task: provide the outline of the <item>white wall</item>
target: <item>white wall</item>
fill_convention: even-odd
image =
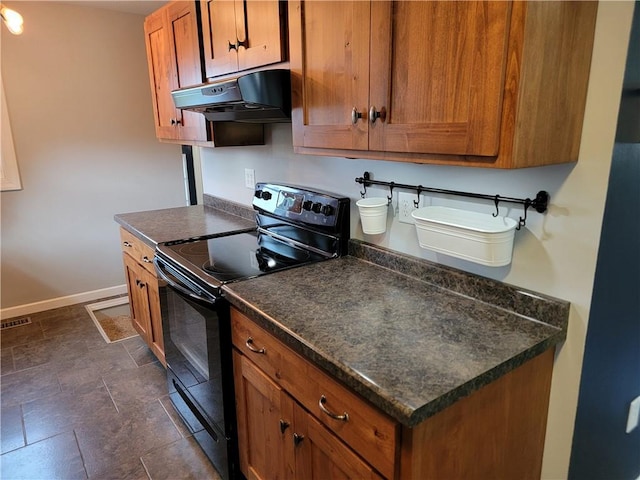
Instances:
[[[546,215],[529,213],[526,228],[516,234],[512,264],[507,267],[489,268],[435,254],[419,249],[414,228],[391,219],[386,234],[378,236],[364,236],[359,226],[356,209],[352,206],[352,236],[405,252],[567,300],[572,304],[568,337],[558,354],[554,372],[543,471],[544,479],[563,479],[567,475],[587,323],[620,94],[634,2],[600,2],[591,74],[579,163],[514,171],[505,171],[307,156],[293,154],[290,125],[275,125],[270,128],[271,137],[268,145],[262,147],[202,149],[204,192],[249,205],[253,191],[244,187],[244,168],[254,168],[257,181],[287,182],[330,190],[350,197],[355,204],[361,187],[353,180],[369,170],[378,180],[517,197],[534,197],[538,190],[547,190],[551,196],[551,205]],[[433,202],[493,212],[492,202],[470,203],[452,199],[434,198]],[[504,206],[501,211],[516,219],[522,213],[517,206]]]
[[[5,2],[21,13],[25,20],[25,33],[14,37],[1,26],[2,74],[23,190],[1,193],[2,309],[120,285],[125,283],[119,247],[118,227],[113,218],[113,214],[184,205],[180,146],[159,143],[155,138],[143,30],[143,16],[53,2]]]

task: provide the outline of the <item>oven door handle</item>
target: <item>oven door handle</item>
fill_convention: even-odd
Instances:
[[[173,272],[169,273],[172,269],[160,263],[157,257],[154,257],[153,263],[156,268],[156,272],[161,279],[165,281],[168,285],[182,294],[197,301],[211,305],[216,304],[217,298],[208,295],[200,289],[197,289],[197,293],[186,288],[176,281]],[[196,288],[194,284],[193,288]]]

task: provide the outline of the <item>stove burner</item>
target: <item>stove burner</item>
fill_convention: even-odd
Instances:
[[[256,258],[261,271],[265,272],[303,263],[309,260],[310,256],[308,252],[299,251],[294,253],[298,253],[298,255],[291,256],[283,255],[262,247],[256,250]]]
[[[211,274],[215,276],[222,275],[228,275],[233,273],[233,269],[230,267],[223,264],[216,263],[211,260],[206,260],[201,266],[202,269]]]

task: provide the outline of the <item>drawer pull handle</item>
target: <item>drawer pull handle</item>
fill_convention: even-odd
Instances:
[[[286,430],[290,425],[290,423],[282,419],[280,419],[279,424],[280,422],[280,427],[281,433],[284,433]]]
[[[350,419],[347,412],[345,412],[341,415],[332,412],[327,409],[324,405],[327,401],[325,396],[321,394],[321,397],[319,401],[319,407],[325,414],[334,419],[339,420],[346,422]]]
[[[152,263],[152,260],[149,259],[148,256],[143,256],[142,261],[145,263]]]
[[[130,242],[126,241],[124,241],[123,244],[124,248],[125,247],[131,248],[133,246]]]
[[[294,433],[293,436],[293,441],[295,446],[298,446],[304,439],[305,438],[304,435],[299,435],[301,434]]]
[[[253,343],[254,342],[252,337],[250,337],[246,340],[245,344],[247,348],[251,351],[255,353],[262,354],[266,354],[266,349],[264,348],[256,348]]]

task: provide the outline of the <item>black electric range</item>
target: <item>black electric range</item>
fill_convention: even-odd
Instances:
[[[277,271],[346,254],[349,232],[349,199],[322,192],[314,191],[298,187],[259,183],[256,187],[253,204],[256,214],[257,228],[158,244],[156,251],[157,264],[167,266],[184,274],[192,282],[213,295],[220,295],[222,284],[252,278]]]
[[[194,437],[223,478],[240,478],[238,459],[230,327],[230,310],[222,288],[226,284],[345,255],[349,237],[349,198],[305,188],[269,183],[257,183],[252,205],[256,213],[257,228],[158,244],[154,261],[158,275],[167,284],[160,288],[164,345],[170,398]]]

